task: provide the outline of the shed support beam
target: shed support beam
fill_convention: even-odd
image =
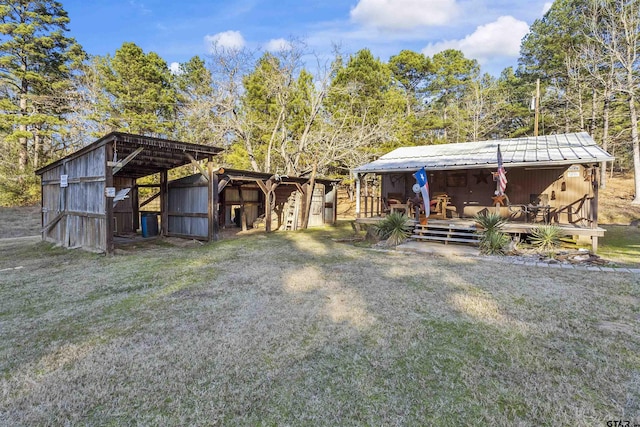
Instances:
[[[106,234],[105,239],[105,250],[108,255],[114,252],[114,241],[113,237],[114,229],[114,224],[113,205],[112,200],[108,198],[105,190],[104,198],[105,220],[106,224],[104,229]],[[105,189],[113,186],[113,170],[108,167],[105,167]],[[112,159],[113,157],[114,148],[113,143],[109,143],[104,147],[106,148],[105,155],[106,166],[109,166],[107,159]]]
[[[197,168],[202,176],[204,176],[208,181],[209,179],[209,175],[193,156],[189,153],[185,152],[185,156],[189,159],[193,166]]]
[[[160,173],[160,188],[161,222],[161,236],[167,236],[168,231],[168,213],[169,209],[168,186],[168,171],[163,169]]]
[[[208,167],[208,236],[207,241],[215,241],[219,240],[219,220],[218,216],[219,208],[218,177],[217,173],[214,169],[213,164],[209,162]]]
[[[361,183],[361,179],[360,175],[357,173],[355,174],[356,190],[356,205],[355,212],[356,218],[360,218],[360,203]]]
[[[112,170],[112,175],[114,175],[125,166],[138,155],[144,150],[144,147],[139,147],[133,152],[123,160],[116,163],[115,164]],[[113,165],[113,162],[107,162],[112,165]]]

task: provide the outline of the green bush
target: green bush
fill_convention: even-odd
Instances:
[[[474,221],[483,229],[485,233],[488,232],[500,231],[503,227],[508,221],[506,218],[501,217],[498,213],[492,212],[486,212],[488,213],[478,214],[474,217]]]
[[[506,218],[501,217],[498,213],[492,212],[487,212],[487,213],[475,215],[474,219],[478,226],[478,233],[480,234],[479,247],[481,253],[491,255],[502,255],[505,253],[505,249],[510,241],[509,235],[501,231],[504,226],[508,221]]]
[[[497,231],[490,231],[482,233],[479,243],[479,248],[481,253],[489,255],[505,255],[505,249],[510,241],[510,237],[508,234]]]
[[[552,225],[542,225],[536,227],[531,230],[530,239],[531,245],[542,251],[550,252],[551,251],[560,245],[560,238],[564,235],[562,231],[558,226]]]
[[[411,233],[411,229],[412,227],[408,217],[402,213],[395,212],[390,214],[377,224],[375,225],[373,229],[376,235],[381,239],[386,239],[388,243],[395,246],[401,243],[407,239]]]

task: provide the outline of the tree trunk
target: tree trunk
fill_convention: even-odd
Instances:
[[[28,139],[22,135],[27,132],[27,126],[22,120],[19,124],[19,128],[21,135],[19,138],[19,149],[18,168],[21,173],[25,171],[28,161]],[[26,117],[27,103],[26,93],[22,93],[20,96],[19,107],[20,108],[19,115],[22,118]],[[18,178],[21,180],[24,178],[20,177]]]
[[[629,102],[631,125],[631,130],[633,154],[634,171],[635,197],[631,203],[635,205],[640,205],[640,145],[638,131],[638,118],[636,109],[634,92],[632,90],[629,96]],[[628,78],[633,82],[633,75]]]
[[[315,186],[315,180],[317,169],[317,165],[318,164],[314,163],[309,181],[306,198],[306,202],[303,220],[302,228],[307,230],[308,226],[310,217],[311,209],[313,194]]]
[[[609,133],[609,125],[610,103],[610,95],[609,90],[605,89],[603,96],[604,96],[603,105],[603,125],[602,144],[602,148],[606,151],[608,151]],[[607,174],[607,162],[603,162],[601,166],[601,173],[600,184],[601,188],[606,188]]]

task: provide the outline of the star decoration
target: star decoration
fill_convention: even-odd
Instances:
[[[506,205],[505,202],[506,196],[504,195],[495,195],[497,196],[492,196],[493,203],[494,205],[501,204],[499,205],[504,206]]]
[[[481,182],[487,184],[488,184],[488,178],[490,175],[491,174],[486,174],[484,170],[479,170],[481,171],[476,174],[473,174],[473,175],[476,179],[476,184],[480,184]]]

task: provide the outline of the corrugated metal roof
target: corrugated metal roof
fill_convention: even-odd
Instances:
[[[497,148],[500,144],[504,167],[543,166],[596,163],[615,159],[600,147],[588,133],[576,133],[484,141],[409,147],[402,147],[382,156],[377,160],[354,169],[354,173],[369,173],[413,171],[423,167],[428,170],[483,168],[497,168]]]

